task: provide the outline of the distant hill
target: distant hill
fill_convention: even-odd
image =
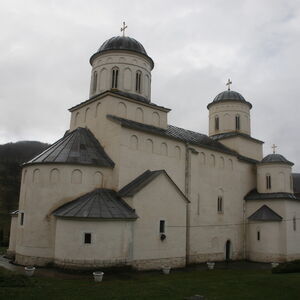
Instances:
[[[49,144],[33,141],[22,141],[14,143],[9,143],[0,145],[0,246],[8,244],[10,225],[10,212],[18,208],[18,204],[21,172],[21,164],[29,160],[43,151],[49,146]]]

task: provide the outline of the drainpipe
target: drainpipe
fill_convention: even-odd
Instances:
[[[188,143],[186,143],[185,146],[185,195],[189,201],[191,201],[190,197],[191,189],[191,154],[198,154],[198,153],[194,148],[190,148]],[[186,264],[189,264],[190,244],[190,202],[188,202],[186,208]]]

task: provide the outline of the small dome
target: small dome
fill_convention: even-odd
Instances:
[[[268,155],[262,159],[261,163],[278,163],[292,165],[290,166],[294,165],[294,164],[286,159],[283,155],[277,154],[270,154]]]
[[[96,55],[107,51],[116,50],[121,50],[130,51],[141,54],[145,56],[150,60],[151,65],[152,69],[154,67],[154,63],[152,59],[148,56],[146,51],[142,44],[133,38],[126,36],[115,36],[105,41],[94,55],[91,57],[90,62]]]
[[[242,102],[248,104],[252,109],[252,105],[251,103],[246,101],[244,97],[239,93],[235,91],[230,90],[226,90],[218,94],[211,103],[208,104],[207,108],[208,108],[212,105],[220,102],[235,101]]]

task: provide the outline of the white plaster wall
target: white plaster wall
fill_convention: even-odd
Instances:
[[[236,131],[235,122],[235,116],[238,115],[240,116],[240,128],[239,132],[244,133],[249,135],[251,134],[250,113],[250,109],[249,105],[235,101],[222,102],[215,104],[211,105],[209,109],[209,135],[213,135],[221,133]],[[217,115],[219,118],[219,130],[215,130],[215,118]]]
[[[131,203],[136,212],[139,217],[134,224],[133,239],[133,261],[146,260],[150,260],[179,258],[183,258],[182,262],[185,263],[186,231],[186,207],[187,203],[182,195],[177,190],[165,174],[161,174],[134,196]],[[166,224],[166,239],[161,242],[159,230],[160,220],[165,220]]]
[[[107,220],[67,219],[58,218],[57,220],[55,240],[55,260],[56,264],[70,267],[107,266],[117,264],[126,264],[131,260],[132,254],[132,231],[133,221],[111,220]],[[84,244],[84,233],[92,233],[92,244]]]
[[[249,221],[247,225],[247,251],[249,259],[255,261],[269,262],[276,261],[283,261],[286,259],[287,251],[286,228],[286,204],[284,200],[249,200],[247,203],[247,208],[246,212],[247,219],[257,210],[264,205],[266,205],[282,217],[284,221],[278,222],[271,222]],[[258,229],[260,232],[260,241],[257,240],[257,233]]]
[[[239,161],[236,157],[197,147],[198,154],[191,154],[191,162],[190,221],[191,227],[190,238],[191,242],[190,249],[190,261],[194,262],[207,261],[208,259],[219,260],[225,260],[225,244],[228,239],[231,243],[231,259],[242,259],[244,250],[243,247],[244,234],[243,211],[244,196],[256,186],[255,169],[253,165]],[[218,212],[218,196],[222,196],[223,200],[223,212]]]
[[[236,137],[225,138],[218,141],[220,142],[229,148],[237,152],[242,155],[256,160],[261,161],[263,157],[263,145],[259,143],[249,139],[239,136],[234,136]]]
[[[293,191],[291,183],[291,174],[292,170],[291,166],[284,164],[261,164],[263,163],[257,165],[257,186],[258,192],[263,193],[274,193],[281,192],[292,193]],[[271,176],[271,189],[266,189],[266,178],[267,174]]]
[[[149,60],[137,53],[123,51],[122,53],[115,51],[109,51],[98,56],[92,61],[92,65],[90,91],[90,97],[91,97],[112,88],[112,69],[116,67],[119,69],[118,90],[140,95],[150,100],[151,96],[151,66]],[[136,72],[141,71],[141,92],[136,92]],[[94,72],[97,72],[97,87],[95,91],[93,89],[93,82]]]
[[[17,225],[17,235],[16,244],[17,262],[22,263],[21,256],[36,257],[53,258],[55,226],[55,220],[51,215],[52,211],[64,204],[96,188],[103,187],[110,188],[112,179],[111,169],[76,165],[45,164],[41,165],[31,165],[24,168],[23,173],[20,198],[19,203],[19,211],[24,213],[24,226]],[[99,172],[103,173],[103,180],[99,183]],[[80,182],[78,174],[81,172],[82,176],[82,180]],[[51,174],[55,170],[56,175]],[[57,170],[60,175],[57,176]],[[20,219],[17,223],[20,224]]]
[[[86,127],[92,130],[96,136],[99,134],[107,122],[106,115],[109,114],[146,124],[166,129],[168,125],[167,122],[167,114],[168,110],[161,108],[157,108],[147,104],[133,100],[126,99],[122,97],[112,96],[105,96],[96,99],[87,104],[72,111],[71,115],[70,128],[71,131],[79,127]]]
[[[16,234],[18,222],[18,216],[16,215],[12,215],[11,222],[10,232],[9,243],[8,253],[10,254],[14,254],[15,253],[16,245]]]

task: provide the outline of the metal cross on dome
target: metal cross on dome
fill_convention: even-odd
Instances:
[[[273,150],[273,154],[275,154],[275,151],[277,147],[274,143],[272,147],[271,147]]]
[[[232,82],[229,78],[228,81],[226,84],[228,87],[228,91],[230,91],[230,86],[232,83]]]
[[[123,22],[123,26],[121,27],[121,31],[123,34],[123,38],[125,35],[125,31],[128,26],[124,23],[126,22]]]

